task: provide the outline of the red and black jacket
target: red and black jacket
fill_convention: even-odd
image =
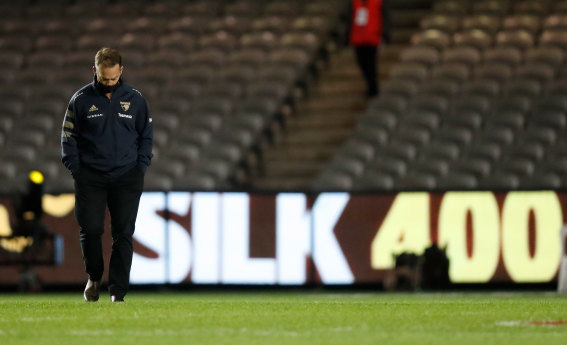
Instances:
[[[349,44],[356,46],[378,46],[384,41],[388,42],[390,34],[389,31],[389,17],[388,4],[386,0],[352,0],[350,29],[349,36]]]

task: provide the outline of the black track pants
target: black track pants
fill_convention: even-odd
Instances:
[[[109,268],[109,290],[111,294],[123,296],[127,293],[129,285],[129,278],[133,254],[132,237],[134,233],[139,203],[143,187],[144,175],[136,166],[122,176],[115,178],[106,177],[91,169],[82,167],[75,181],[75,215],[80,228],[80,242],[87,273],[90,279],[96,281],[101,280],[104,271],[104,267],[101,237],[104,231],[105,211],[108,206],[110,215],[113,244]]]
[[[366,83],[367,89],[366,95],[370,97],[376,96],[379,92],[377,78],[377,46],[355,46],[355,55],[357,63],[362,73]]]

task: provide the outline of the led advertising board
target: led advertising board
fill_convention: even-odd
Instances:
[[[345,193],[326,193],[311,195],[299,193],[263,194],[231,193],[149,192],[142,195],[134,240],[135,251],[131,275],[132,284],[164,284],[306,285],[310,284],[341,285],[381,283],[394,264],[394,256],[403,252],[421,253],[433,242],[446,249],[450,262],[450,278],[453,283],[491,283],[495,282],[546,283],[556,281],[562,253],[560,230],[565,222],[565,195],[551,191],[498,193],[488,192],[459,192],[437,193],[413,192],[378,195],[353,195]],[[64,261],[58,266],[38,266],[36,270],[44,284],[83,283],[86,277],[79,247],[77,225],[73,216],[74,200],[72,195],[51,196],[44,196],[44,221],[51,232],[64,238]],[[9,236],[13,219],[10,200],[0,198],[0,235]],[[18,280],[18,266],[0,266],[0,284],[15,284]],[[104,233],[105,263],[109,261],[110,235],[108,230]],[[0,243],[0,250],[14,250],[13,245]]]

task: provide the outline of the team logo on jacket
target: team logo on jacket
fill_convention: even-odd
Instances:
[[[89,112],[99,111],[98,110],[98,109],[94,104],[90,107]]]
[[[124,111],[128,111],[128,110],[130,106],[130,102],[122,102],[121,100],[120,104],[122,108]]]

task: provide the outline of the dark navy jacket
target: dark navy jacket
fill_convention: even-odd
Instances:
[[[118,177],[136,166],[144,172],[150,164],[152,155],[153,127],[145,99],[139,91],[120,80],[121,86],[112,94],[112,99],[109,99],[95,87],[94,81],[82,88],[73,95],[66,112],[62,130],[62,162],[75,178],[82,166],[96,170],[108,177]]]

